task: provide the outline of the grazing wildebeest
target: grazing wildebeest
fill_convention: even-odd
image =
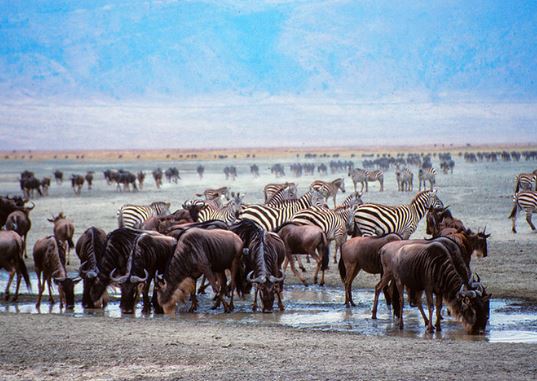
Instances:
[[[345,307],[355,306],[352,297],[352,282],[358,274],[361,269],[370,274],[381,274],[381,278],[383,271],[379,251],[387,243],[401,240],[401,237],[395,233],[391,233],[384,236],[378,237],[355,237],[344,243],[341,249],[341,256],[338,265],[341,279],[344,285],[345,291]],[[391,300],[384,289],[388,301]]]
[[[9,301],[9,295],[10,287],[16,273],[17,276],[16,285],[16,291],[12,300],[16,301],[18,297],[19,293],[21,278],[24,278],[28,290],[32,289],[27,269],[23,259],[23,247],[22,238],[14,231],[0,231],[0,268],[2,268],[9,272],[9,277],[4,294],[4,300]]]
[[[31,221],[29,218],[29,211],[33,209],[33,208],[26,208],[22,210],[18,210],[11,212],[8,216],[6,220],[5,226],[6,230],[16,231],[23,239],[24,251],[24,257],[27,258],[27,235],[31,227]]]
[[[61,185],[63,181],[63,172],[59,170],[55,170],[54,173],[54,177],[57,184],[57,185]]]
[[[88,185],[88,190],[91,190],[92,188],[92,184],[94,176],[94,171],[87,171],[86,176],[85,174],[85,179]]]
[[[160,188],[162,184],[163,170],[162,172],[161,168],[157,168],[157,169],[152,171],[152,173],[157,189],[161,189]]]
[[[286,250],[285,245],[281,238],[276,234],[271,232],[267,232],[254,222],[246,220],[232,226],[230,229],[237,234],[244,242],[243,258],[244,272],[247,276],[246,281],[255,286],[255,290],[254,301],[252,307],[253,312],[257,310],[257,298],[259,293],[264,312],[272,312],[275,296],[278,296],[278,306],[281,312],[285,309],[282,300],[283,283],[284,277],[281,267],[286,255]],[[243,285],[244,290],[246,293],[247,287]]]
[[[38,282],[38,295],[36,307],[40,307],[41,300],[45,287],[45,281],[48,285],[49,297],[50,304],[54,304],[51,288],[52,279],[58,287],[60,299],[60,308],[66,307],[68,309],[73,308],[75,303],[74,286],[83,278],[77,277],[69,278],[65,266],[65,253],[63,243],[53,236],[49,236],[40,239],[35,243],[33,251],[34,264]]]
[[[449,207],[442,208],[438,208],[430,207],[426,215],[426,233],[436,237],[440,235],[440,231],[446,228],[454,228],[458,230],[466,230],[465,226],[461,220],[454,218],[448,208]]]
[[[98,274],[101,270],[101,261],[104,254],[107,236],[104,230],[96,227],[90,227],[84,231],[77,241],[75,248],[75,251],[80,261],[79,273],[83,280],[83,287],[82,306],[85,308],[94,308],[95,306],[89,295],[90,290]]]
[[[317,264],[313,280],[317,284],[319,271],[321,271],[321,280],[319,284],[322,286],[324,285],[324,274],[326,269],[328,269],[329,255],[329,249],[327,237],[323,230],[317,226],[313,225],[299,225],[292,223],[286,223],[276,230],[278,234],[284,242],[286,247],[286,258],[283,267],[285,271],[288,262],[295,276],[299,278],[304,285],[308,285],[305,279],[296,269],[294,265],[294,255],[309,255],[316,260]]]
[[[41,190],[41,181],[34,176],[33,172],[25,171],[21,174],[20,187],[23,192],[25,198],[27,199],[34,196],[36,190],[40,196],[44,196]]]
[[[84,176],[79,175],[75,174],[72,174],[71,177],[71,183],[73,190],[76,195],[80,195],[85,179]]]
[[[488,303],[490,296],[477,289],[473,290],[468,287],[469,280],[457,270],[452,256],[443,244],[436,242],[428,244],[409,244],[398,247],[392,244],[387,244],[381,248],[381,260],[384,272],[381,280],[375,288],[375,299],[373,309],[376,313],[379,292],[393,280],[398,293],[399,315],[399,328],[403,329],[403,288],[407,287],[412,290],[425,292],[429,314],[427,331],[433,332],[432,320],[433,308],[433,294],[436,298],[436,321],[435,326],[437,330],[442,329],[440,325],[442,301],[445,300],[449,306],[451,313],[462,321],[466,332],[472,334],[478,333],[486,328],[488,316]]]
[[[143,308],[142,312],[146,313],[150,312],[152,304],[156,312],[162,313],[162,310],[158,304],[156,291],[154,288],[152,303],[150,303],[149,296],[149,288],[157,272],[164,273],[168,262],[173,255],[177,241],[175,238],[157,233],[152,232],[150,233],[140,233],[131,244],[129,257],[127,263],[127,272],[123,275],[119,275],[115,268],[111,273],[110,277],[113,282],[119,285],[121,292],[120,306],[122,313],[129,314],[134,313],[135,306],[139,295],[140,289],[143,297]]]
[[[43,195],[46,196],[48,196],[48,190],[50,186],[51,182],[51,181],[50,177],[43,177],[40,183]]]
[[[139,171],[138,173],[137,171],[137,175],[138,185],[139,189],[142,191],[145,178],[145,173],[143,171]]]
[[[191,311],[198,307],[195,292],[197,278],[204,275],[211,285],[216,295],[216,299],[213,308],[217,308],[223,302],[225,312],[233,311],[233,298],[237,274],[239,269],[242,253],[243,242],[235,233],[221,229],[207,230],[196,228],[189,228],[179,238],[174,254],[166,270],[163,275],[157,275],[157,289],[158,301],[166,314],[174,314],[177,302],[184,303],[189,294],[192,300]],[[228,304],[224,299],[226,292],[226,269],[231,271],[230,300]]]
[[[62,211],[56,216],[52,216],[52,219],[46,219],[50,222],[54,224],[53,231],[54,235],[58,240],[64,244],[67,255],[66,260],[67,265],[71,264],[70,263],[70,250],[75,246],[72,240],[74,234],[75,228],[73,222],[69,219],[64,216]]]

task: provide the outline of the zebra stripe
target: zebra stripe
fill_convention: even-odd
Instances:
[[[413,189],[413,175],[412,171],[407,168],[402,168],[404,169],[396,169],[396,178],[398,186],[398,190],[401,191],[412,191]]]
[[[284,182],[286,183],[270,183],[265,186],[263,191],[265,199],[265,204],[271,202],[275,195],[279,193],[280,195],[283,190],[288,189],[290,195],[295,195],[296,197],[297,191],[297,187],[295,183]]]
[[[354,216],[355,227],[362,236],[381,236],[390,233],[397,233],[401,235],[403,239],[408,239],[415,231],[419,222],[425,214],[426,210],[430,207],[443,207],[443,203],[439,199],[436,194],[436,190],[426,190],[418,193],[409,205],[389,206],[378,204],[368,203],[357,206]]]
[[[365,191],[368,192],[368,182],[373,182],[378,181],[380,185],[380,191],[384,191],[383,185],[384,175],[383,171],[379,170],[368,171],[363,169],[358,168],[348,172],[348,176],[350,176],[353,182],[355,191],[357,190],[356,183],[361,183],[361,188],[360,192],[363,192],[365,186]]]
[[[284,185],[274,192],[270,189],[267,190],[267,187],[265,187],[265,196],[266,198],[265,205],[273,206],[277,206],[288,200],[297,200],[296,192],[297,193],[296,185],[293,183],[287,183],[283,184],[267,184],[270,185]],[[267,194],[269,196],[267,199]]]
[[[517,193],[523,191],[529,191],[533,190],[533,185],[535,182],[535,189],[537,192],[537,175],[534,173],[520,173],[519,175],[515,176],[515,193]]]
[[[311,206],[321,206],[325,200],[319,192],[313,191],[309,191],[300,198],[296,200],[289,200],[282,202],[279,206],[257,205],[252,205],[243,210],[240,214],[239,220],[250,220],[256,223],[264,229],[268,231],[273,231],[283,224],[288,221],[299,211],[307,208]]]
[[[425,169],[420,169],[418,173],[419,186],[419,190],[420,192],[422,188],[422,184],[423,184],[423,188],[425,191],[426,187],[426,182],[428,181],[430,185],[430,190],[432,190],[435,184],[435,180],[437,172],[435,168],[427,168]]]
[[[345,191],[344,178],[339,178],[330,182],[326,182],[321,180],[316,180],[310,184],[310,188],[315,190],[319,192],[324,196],[327,201],[329,197],[332,197],[334,202],[334,208],[336,205],[336,197],[338,190],[341,190],[343,194]]]
[[[526,191],[517,193],[513,198],[514,205],[510,216],[508,217],[512,219],[512,232],[516,234],[516,219],[519,211],[523,209],[526,213],[526,220],[530,226],[532,230],[536,229],[532,222],[532,213],[537,213],[537,191]]]
[[[215,208],[211,205],[207,205],[202,209],[200,211],[198,215],[198,222],[203,222],[211,220],[219,220],[224,222],[228,225],[232,225],[236,221],[238,213],[241,209],[242,201],[242,197],[238,194],[235,196],[234,194],[232,199],[223,207],[219,209]]]
[[[166,202],[154,202],[149,205],[124,204],[117,212],[119,228],[126,227],[140,229],[146,220],[147,221],[150,217],[170,215],[170,203]]]

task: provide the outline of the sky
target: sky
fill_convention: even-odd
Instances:
[[[262,1],[73,1],[0,1],[0,149],[58,149],[199,148],[273,146],[380,145],[450,143],[537,143],[537,2],[533,1],[305,1],[268,0]]]

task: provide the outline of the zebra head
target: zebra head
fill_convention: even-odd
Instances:
[[[432,208],[436,209],[437,208],[443,208],[444,206],[443,202],[438,198],[437,194],[437,190],[435,187],[435,189],[427,191],[428,193],[428,197],[426,203],[426,207],[427,209],[432,207]]]
[[[310,189],[311,197],[311,205],[313,206],[320,207],[324,206],[324,202],[325,198],[323,194],[320,192],[314,189],[312,189],[311,191]]]

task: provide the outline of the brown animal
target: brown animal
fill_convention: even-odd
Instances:
[[[222,302],[225,312],[233,311],[233,296],[242,253],[243,241],[234,233],[229,231],[217,229],[213,230],[207,230],[196,228],[186,229],[179,239],[174,254],[168,265],[164,275],[157,275],[157,295],[158,301],[167,315],[175,312],[176,304],[185,302],[186,298],[190,295],[192,302],[190,310],[194,311],[197,307],[196,291],[196,279],[204,275],[211,285],[216,295],[216,299],[213,309],[217,308]],[[231,271],[230,300],[228,304],[224,299],[226,292],[226,269]]]
[[[450,207],[438,208],[430,207],[426,215],[426,233],[430,234],[434,237],[440,236],[440,231],[446,228],[453,228],[457,230],[464,230],[466,229],[462,221],[459,219],[454,218],[448,208]]]
[[[51,181],[50,177],[44,177],[41,181],[41,185],[42,191],[44,196],[48,196],[48,190],[50,186],[51,182]]]
[[[361,269],[370,274],[381,274],[382,278],[383,271],[379,251],[381,247],[390,242],[402,240],[397,233],[391,233],[381,237],[355,237],[343,244],[341,251],[341,257],[338,265],[341,279],[344,284],[345,292],[345,307],[355,306],[352,297],[352,282],[358,274]],[[386,300],[390,299],[385,290]]]
[[[67,254],[67,265],[71,264],[70,263],[70,250],[75,246],[72,239],[74,234],[75,228],[73,222],[65,217],[61,211],[55,218],[53,215],[52,219],[46,219],[50,222],[54,224],[53,231],[54,235],[58,240],[64,244]]]
[[[142,191],[145,178],[145,173],[143,171],[139,171],[136,176],[139,184],[139,189]]]
[[[85,179],[88,185],[88,190],[91,190],[92,188],[92,184],[94,176],[94,171],[88,171],[85,176]]]
[[[91,288],[97,276],[101,270],[101,261],[105,251],[105,245],[107,236],[104,230],[95,227],[91,227],[84,231],[77,241],[75,251],[80,261],[79,273],[83,280],[83,289],[82,306],[85,308],[92,308],[96,307],[89,295]]]
[[[80,195],[85,179],[83,176],[74,174],[71,177],[71,183],[73,190],[74,191],[76,195]]]
[[[23,259],[23,245],[22,238],[14,231],[0,231],[0,268],[4,269],[10,273],[4,294],[4,300],[9,301],[9,293],[10,287],[16,273],[17,275],[17,282],[15,295],[12,300],[16,301],[18,297],[19,293],[21,278],[24,278],[26,285],[29,290],[31,289],[31,285],[27,269]]]
[[[305,279],[296,269],[294,263],[293,255],[309,255],[316,260],[317,264],[313,280],[316,285],[319,271],[321,271],[321,280],[319,284],[323,287],[325,270],[328,269],[329,255],[329,249],[327,237],[323,230],[317,226],[313,225],[299,225],[292,223],[286,223],[279,228],[277,232],[284,242],[286,246],[286,258],[283,265],[284,273],[289,262],[291,266],[291,269],[296,277],[298,277],[305,286],[308,285]]]
[[[374,314],[372,318],[376,318],[376,310],[380,291],[394,280],[398,293],[399,311],[399,328],[403,329],[403,288],[407,287],[416,291],[423,291],[426,295],[429,316],[427,328],[428,332],[433,332],[432,320],[433,308],[433,294],[436,298],[436,320],[435,327],[439,332],[440,328],[442,301],[446,301],[453,315],[462,320],[466,332],[472,334],[478,333],[485,329],[488,318],[488,303],[490,296],[485,293],[483,288],[474,290],[468,287],[469,279],[457,270],[453,257],[445,246],[438,242],[409,244],[401,246],[396,241],[383,246],[380,250],[381,260],[384,272],[381,280],[375,288]]]
[[[23,199],[20,197],[0,196],[0,226],[4,226],[6,222],[8,215],[12,212],[18,210],[23,210],[27,209],[28,211],[32,210],[35,205],[30,208],[24,206],[28,199]]]
[[[74,286],[82,279],[78,276],[72,278],[68,277],[65,265],[65,253],[63,243],[53,236],[48,236],[37,241],[34,246],[33,254],[35,267],[38,283],[38,296],[36,304],[36,308],[40,307],[42,295],[45,287],[45,281],[48,285],[49,300],[52,305],[54,302],[51,289],[52,279],[58,287],[60,298],[60,308],[66,307],[68,309],[73,309],[75,300],[74,291]]]
[[[17,210],[9,214],[6,221],[5,226],[6,230],[15,231],[23,238],[24,252],[24,257],[27,258],[27,235],[31,227],[31,221],[29,217],[30,208],[26,208],[21,210]]]

